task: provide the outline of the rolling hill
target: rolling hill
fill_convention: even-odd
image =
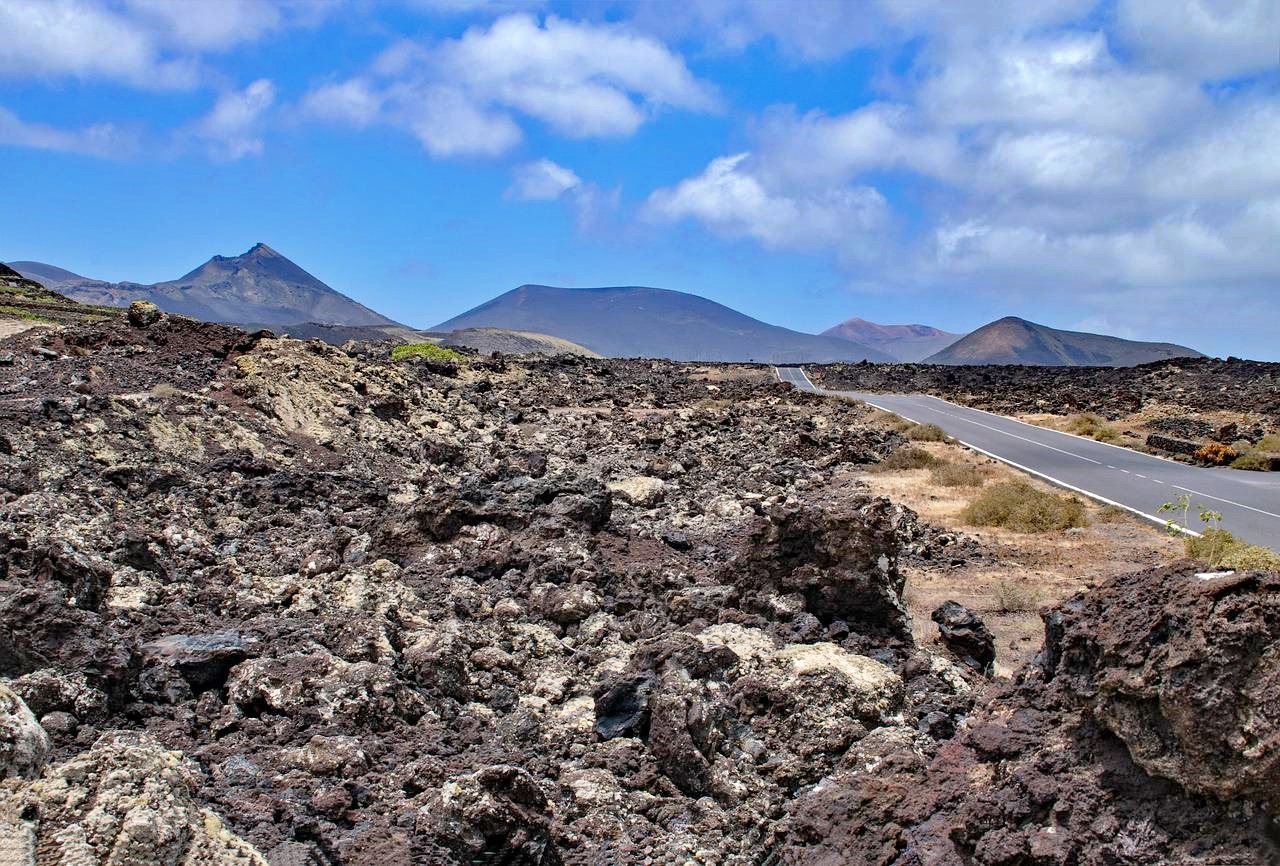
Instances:
[[[399,324],[340,293],[261,242],[242,255],[231,257],[216,256],[179,279],[155,284],[114,283],[88,278],[42,262],[21,261],[11,263],[13,269],[53,290],[81,303],[119,307],[139,299],[152,301],[165,311],[205,320],[237,324],[260,323],[269,326],[288,325],[303,322],[318,322],[349,325],[395,325]]]
[[[1103,335],[1055,329],[1014,317],[1005,317],[980,328],[944,349],[924,359],[923,363],[958,365],[1016,364],[1039,366],[1131,366],[1178,357],[1205,357],[1200,353],[1187,347],[1169,343],[1141,342]]]
[[[821,332],[822,336],[830,336],[850,340],[881,351],[901,361],[916,362],[945,348],[960,339],[964,335],[944,331],[931,326],[918,324],[896,325],[884,325],[855,317]]]
[[[607,357],[656,357],[690,361],[748,361],[780,363],[874,360],[893,360],[882,351],[840,338],[806,334],[763,322],[708,299],[677,291],[645,287],[566,288],[526,284],[434,327],[434,331],[451,331],[468,328],[497,328],[546,334],[568,340]]]

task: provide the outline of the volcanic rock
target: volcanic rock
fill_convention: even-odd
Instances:
[[[993,670],[995,655],[994,637],[980,617],[958,602],[948,600],[932,612],[931,619],[937,624],[942,642],[964,663],[978,671],[990,675]]]

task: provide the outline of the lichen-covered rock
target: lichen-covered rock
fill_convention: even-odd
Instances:
[[[225,827],[219,817],[193,800],[200,785],[199,770],[179,753],[165,750],[149,736],[115,731],[102,737],[91,749],[70,761],[49,767],[39,780],[0,787],[0,831],[9,841],[0,841],[0,853],[13,858],[5,863],[63,863],[90,866],[267,866],[266,859]]]
[[[130,324],[136,327],[143,328],[149,327],[159,321],[163,314],[157,305],[148,301],[138,300],[132,302],[128,308],[126,315]]]
[[[662,479],[648,476],[633,476],[609,483],[607,487],[614,496],[621,499],[629,504],[641,507],[649,507],[661,501],[665,493],[667,485]]]
[[[39,773],[49,753],[50,745],[48,737],[35,716],[20,697],[6,685],[0,682],[0,780],[15,778],[32,778]]]

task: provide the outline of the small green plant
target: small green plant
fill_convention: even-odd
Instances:
[[[929,468],[943,461],[921,448],[909,446],[899,448],[874,466],[875,471],[886,471],[909,470]]]
[[[935,442],[951,442],[950,438],[942,428],[932,423],[918,424],[906,431],[907,438],[912,441]]]
[[[1083,501],[1074,496],[1061,496],[1039,490],[1026,481],[1017,480],[989,486],[966,506],[961,515],[964,521],[972,525],[1001,527],[1021,532],[1041,532],[1058,531],[1088,525]]]
[[[996,610],[1001,613],[1033,612],[1039,608],[1042,598],[1040,587],[1025,581],[1006,580],[998,580],[993,587],[994,602]]]
[[[1181,534],[1188,524],[1193,510],[1205,528],[1198,536],[1188,535],[1185,542],[1186,555],[1208,567],[1242,570],[1280,571],[1280,554],[1268,548],[1243,542],[1222,527],[1222,514],[1193,501],[1191,493],[1183,493],[1171,502],[1164,503],[1160,508],[1161,512],[1181,513],[1182,523],[1170,519],[1165,525],[1172,534]]]
[[[987,476],[979,468],[967,464],[941,463],[932,467],[930,471],[930,477],[933,484],[944,487],[980,487],[984,482]]]
[[[463,360],[465,356],[453,350],[430,343],[417,343],[415,344],[407,344],[394,347],[391,353],[391,360],[396,362],[412,358],[423,358],[429,360],[443,362],[455,362]]]

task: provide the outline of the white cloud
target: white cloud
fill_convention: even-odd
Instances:
[[[109,123],[98,124],[78,129],[64,129],[44,124],[24,121],[11,111],[0,106],[0,144],[109,158],[118,158],[130,155],[137,149],[137,136],[131,131]]]
[[[701,172],[651,194],[643,215],[654,221],[696,220],[720,235],[751,238],[767,249],[818,250],[843,263],[853,280],[891,290],[961,291],[996,296],[1012,309],[1053,299],[1078,307],[1081,320],[1110,323],[1150,337],[1155,328],[1186,326],[1176,318],[1214,298],[1215,308],[1263,311],[1280,278],[1280,165],[1268,144],[1280,139],[1280,101],[1261,84],[1238,83],[1230,89],[1205,87],[1206,80],[1266,66],[1260,44],[1269,38],[1272,67],[1276,58],[1274,14],[1247,0],[1234,6],[1192,1],[1160,23],[1156,6],[1121,1],[1116,24],[1098,4],[925,3],[907,0],[885,8],[879,38],[893,47],[918,36],[910,71],[879,80],[892,97],[839,115],[775,105],[747,127],[751,152],[719,157]],[[1185,51],[1188,62],[1181,67],[1170,52]],[[743,42],[763,37],[744,31]]]
[[[104,78],[152,88],[192,86],[196,79],[194,66],[188,62],[165,57],[155,35],[128,18],[90,0],[0,0],[0,76],[19,78],[70,76],[84,78]]]
[[[714,159],[701,174],[684,180],[675,186],[654,191],[645,205],[645,215],[655,222],[676,222],[689,218],[699,220],[715,232],[730,237],[751,237],[770,249],[816,250],[838,247],[851,257],[867,247],[870,237],[883,229],[888,214],[885,199],[875,190],[866,186],[831,188],[801,193],[772,190],[755,172],[750,152]]]
[[[496,155],[513,148],[522,138],[517,117],[539,120],[561,135],[577,138],[627,136],[657,112],[669,108],[697,111],[715,110],[717,103],[714,91],[691,74],[681,58],[650,37],[637,35],[615,25],[579,23],[548,16],[541,24],[530,15],[517,14],[502,17],[487,27],[473,27],[458,38],[431,45],[403,42],[391,47],[374,63],[366,76],[318,87],[304,97],[303,108],[314,117],[363,124],[379,121],[412,131],[433,156]]]
[[[202,66],[203,54],[224,51],[284,28],[315,24],[347,0],[124,0],[0,0],[0,76],[15,78],[47,78],[68,77],[111,80],[149,89],[194,87],[212,74]]]
[[[230,161],[262,154],[264,145],[259,133],[262,118],[274,102],[277,90],[271,80],[259,79],[240,91],[231,91],[220,96],[211,111],[191,126],[190,133],[205,145],[211,156],[216,159]]]
[[[1116,12],[1119,32],[1133,47],[1143,61],[1167,68],[1179,74],[1205,79],[1223,79],[1274,69],[1280,59],[1280,5],[1271,0],[1120,0]]]
[[[598,228],[609,214],[617,208],[620,190],[604,190],[596,183],[582,180],[575,172],[548,159],[544,158],[515,167],[513,181],[506,194],[508,198],[526,201],[564,201],[573,209],[579,229],[586,230]]]
[[[510,196],[522,200],[547,201],[558,199],[567,192],[582,185],[582,181],[575,172],[548,159],[543,158],[517,167],[514,173],[514,182],[508,192]]]

